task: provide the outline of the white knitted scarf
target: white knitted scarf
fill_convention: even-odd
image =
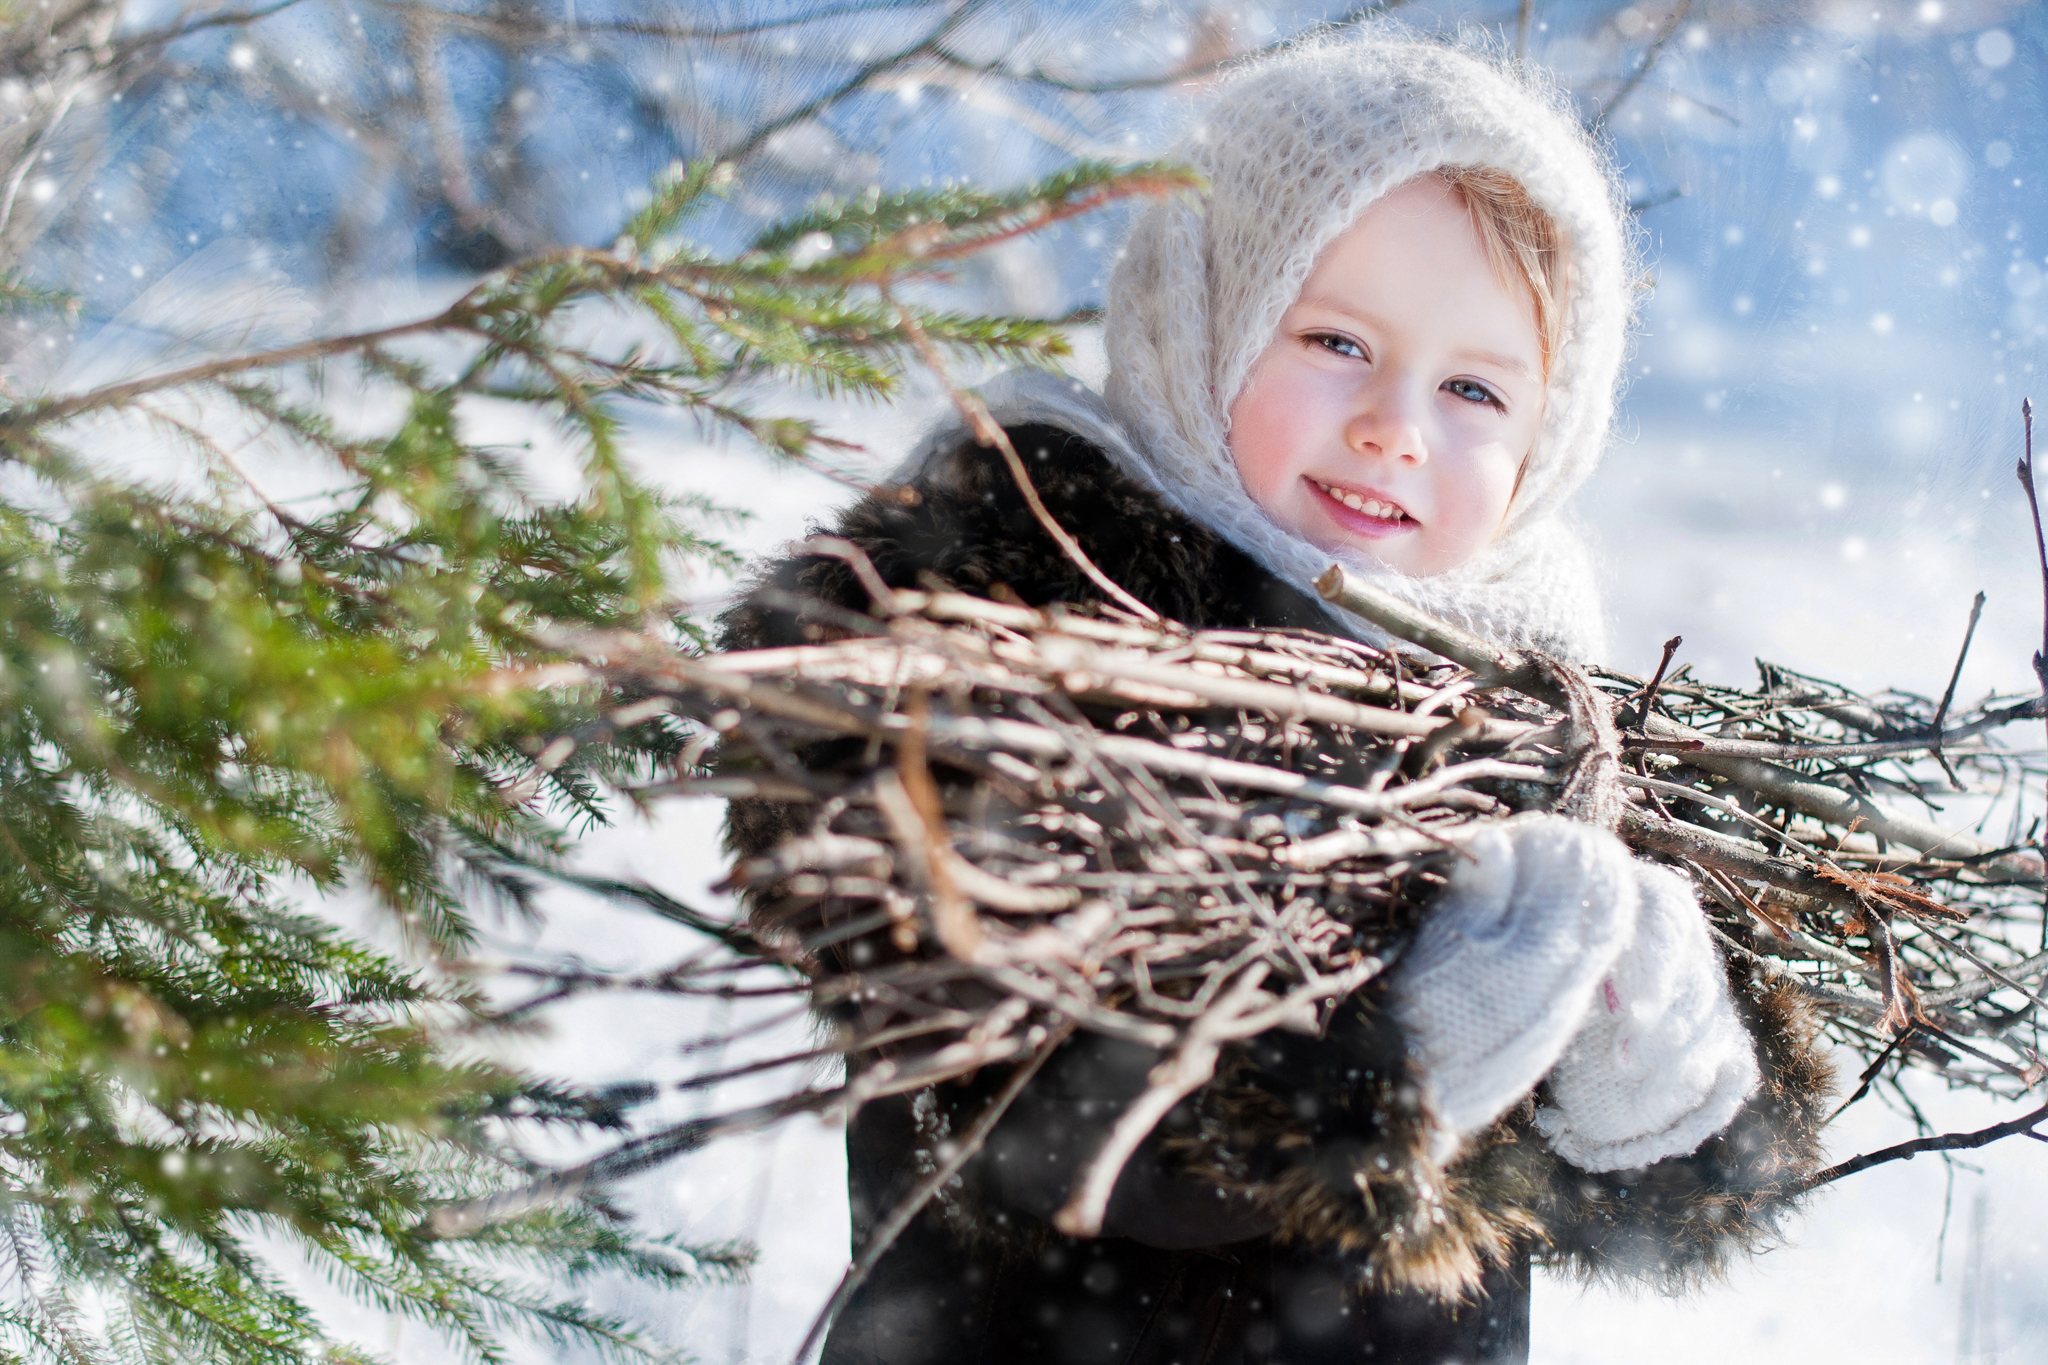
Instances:
[[[1205,174],[1209,190],[1155,203],[1136,220],[1109,283],[1106,332],[1109,372],[1103,395],[1044,371],[1010,371],[980,389],[995,419],[1006,425],[1045,421],[1086,437],[1171,506],[1228,539],[1282,579],[1308,592],[1333,555],[1275,523],[1247,494],[1228,446],[1228,410],[1324,248],[1385,193],[1440,166],[1491,167],[1510,173],[1560,226],[1572,262],[1562,336],[1546,383],[1544,419],[1499,537],[1470,561],[1437,575],[1410,578],[1358,552],[1339,553],[1347,567],[1424,609],[1501,643],[1591,661],[1603,653],[1605,632],[1590,554],[1565,517],[1564,503],[1595,468],[1607,440],[1630,317],[1634,254],[1617,176],[1544,76],[1493,52],[1414,37],[1387,23],[1342,36],[1319,36],[1236,70],[1171,155]],[[926,441],[902,474],[964,434],[952,423]],[[1376,627],[1332,609],[1335,627],[1383,643]]]
[[[1513,176],[1562,229],[1572,261],[1562,340],[1548,376],[1544,421],[1499,539],[1475,558],[1442,574],[1410,579],[1358,553],[1346,565],[1419,606],[1509,646],[1534,646],[1582,660],[1602,651],[1604,630],[1589,554],[1562,516],[1564,502],[1594,469],[1607,439],[1630,314],[1633,255],[1618,179],[1551,83],[1501,55],[1414,37],[1387,24],[1346,35],[1317,37],[1234,72],[1173,153],[1208,177],[1209,191],[1158,202],[1137,219],[1109,283],[1107,411],[1125,438],[1108,447],[1124,468],[1182,512],[1223,535],[1286,581],[1306,588],[1332,556],[1274,523],[1246,493],[1227,445],[1227,412],[1324,248],[1388,191],[1441,166],[1495,167]]]

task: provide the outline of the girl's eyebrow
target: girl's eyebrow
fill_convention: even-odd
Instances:
[[[1533,377],[1533,371],[1525,361],[1505,353],[1475,348],[1459,348],[1454,354],[1460,357],[1491,364],[1510,371],[1524,378]]]
[[[1329,296],[1304,294],[1297,301],[1297,305],[1332,312],[1370,327],[1387,330],[1388,324],[1377,316]],[[1527,361],[1509,354],[1480,347],[1458,347],[1453,353],[1456,357],[1488,363],[1511,372],[1525,379],[1534,377],[1535,371]]]

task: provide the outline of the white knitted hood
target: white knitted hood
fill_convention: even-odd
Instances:
[[[1426,578],[1410,578],[1358,554],[1346,564],[1417,605],[1509,646],[1534,646],[1584,660],[1602,652],[1604,632],[1589,554],[1561,516],[1566,499],[1592,473],[1607,440],[1631,307],[1632,250],[1617,179],[1553,85],[1510,61],[1383,27],[1312,39],[1235,71],[1173,154],[1208,177],[1209,191],[1158,202],[1138,218],[1109,284],[1107,305],[1108,411],[1127,439],[1106,443],[1114,459],[1176,508],[1231,540],[1283,579],[1306,589],[1332,556],[1272,522],[1245,491],[1226,443],[1228,410],[1324,248],[1385,193],[1439,166],[1493,167],[1512,175],[1560,225],[1572,260],[1562,339],[1548,378],[1544,421],[1499,540],[1464,565]]]

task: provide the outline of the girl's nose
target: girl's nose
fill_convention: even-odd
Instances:
[[[1375,455],[1411,464],[1422,464],[1429,456],[1423,431],[1421,406],[1402,384],[1375,385],[1365,394],[1345,425],[1344,436],[1347,447],[1355,453],[1368,456]]]

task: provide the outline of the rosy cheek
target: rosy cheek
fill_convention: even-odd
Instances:
[[[1472,537],[1482,546],[1496,538],[1504,522],[1516,485],[1519,462],[1507,446],[1495,446],[1486,452],[1481,467],[1481,474],[1472,487],[1467,520]]]
[[[1276,382],[1277,375],[1255,372],[1255,378],[1231,409],[1229,444],[1241,478],[1254,499],[1269,510],[1290,481],[1294,434],[1283,384]]]

